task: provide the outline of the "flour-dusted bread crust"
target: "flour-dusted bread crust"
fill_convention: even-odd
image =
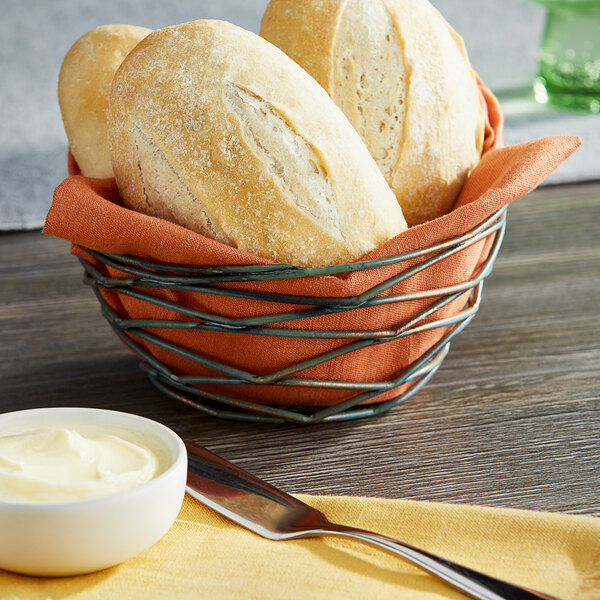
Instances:
[[[107,124],[106,114],[111,83],[115,73],[125,57],[137,43],[150,33],[150,29],[126,25],[105,25],[91,30],[78,39],[66,54],[60,71],[58,85],[58,97],[64,125],[72,152],[83,175],[100,178],[113,176],[108,143]]]
[[[402,213],[392,193],[356,131],[315,80],[277,48],[255,34],[221,21],[197,21],[156,31],[137,46],[125,60],[114,78],[109,104],[109,133],[114,172],[124,203],[135,210],[172,221],[214,239],[274,261],[305,266],[323,266],[356,260],[407,228]]]
[[[359,132],[396,195],[410,226],[438,217],[451,209],[464,183],[481,156],[485,129],[485,110],[474,74],[461,39],[426,0],[270,0],[261,25],[261,36],[276,45],[317,79]]]

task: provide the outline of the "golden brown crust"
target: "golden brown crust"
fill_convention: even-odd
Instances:
[[[64,125],[72,152],[83,175],[93,177],[113,177],[108,144],[106,113],[110,88],[114,74],[125,57],[136,44],[150,33],[150,29],[126,25],[105,25],[91,30],[79,38],[66,54],[61,67],[58,83],[58,97]]]
[[[332,69],[331,55],[338,21],[346,1],[332,0],[322,0],[318,2],[307,2],[292,0],[271,0],[265,11],[261,24],[260,35],[282,50],[287,54],[286,49],[294,49],[291,58],[297,62],[326,89],[330,86]],[[319,51],[315,53],[314,46],[318,47]],[[299,56],[303,58],[299,61],[295,59]]]
[[[318,80],[358,130],[396,195],[410,226],[441,216],[451,209],[467,177],[479,160],[482,151],[485,117],[477,84],[461,39],[426,0],[305,0],[271,0],[261,27],[261,35],[276,44]],[[394,76],[398,83],[395,90],[389,81]]]
[[[259,37],[230,24],[217,21],[198,21],[155,31],[132,51],[114,77],[109,106],[109,133],[114,171],[123,201],[131,208],[178,223],[205,235],[275,261],[306,266],[320,266],[355,260],[406,228],[399,205],[357,133],[316,81],[274,46]]]

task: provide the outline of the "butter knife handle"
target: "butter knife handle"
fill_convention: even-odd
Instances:
[[[332,523],[317,532],[322,535],[337,535],[354,538],[390,551],[402,557],[455,588],[477,600],[560,600],[553,596],[504,582],[471,569],[436,556],[427,552],[385,536],[364,530]]]

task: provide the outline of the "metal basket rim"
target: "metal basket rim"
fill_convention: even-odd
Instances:
[[[458,245],[464,244],[496,222],[504,221],[506,217],[507,207],[503,207],[466,232],[450,238],[438,243],[402,253],[379,258],[321,267],[304,267],[280,263],[262,265],[258,264],[244,265],[189,265],[157,261],[128,254],[122,254],[98,251],[79,244],[75,244],[83,251],[97,258],[106,257],[128,265],[159,272],[168,272],[177,274],[206,275],[220,275],[243,276],[243,281],[251,281],[253,276],[262,276],[270,274],[277,275],[276,279],[286,279],[325,276],[338,276],[355,272],[368,270],[391,265],[410,260]],[[263,278],[268,281],[268,277]]]

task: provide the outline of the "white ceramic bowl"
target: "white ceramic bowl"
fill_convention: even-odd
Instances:
[[[115,565],[139,553],[159,540],[169,529],[178,515],[184,496],[187,471],[187,456],[185,446],[177,434],[161,424],[139,416],[115,411],[86,408],[43,408],[0,414],[0,431],[18,427],[41,426],[77,427],[84,432],[86,423],[144,445],[154,451],[159,457],[162,472],[153,479],[139,486],[101,497],[63,502],[34,503],[0,500],[0,568],[25,574],[43,576],[64,576],[88,573]]]

